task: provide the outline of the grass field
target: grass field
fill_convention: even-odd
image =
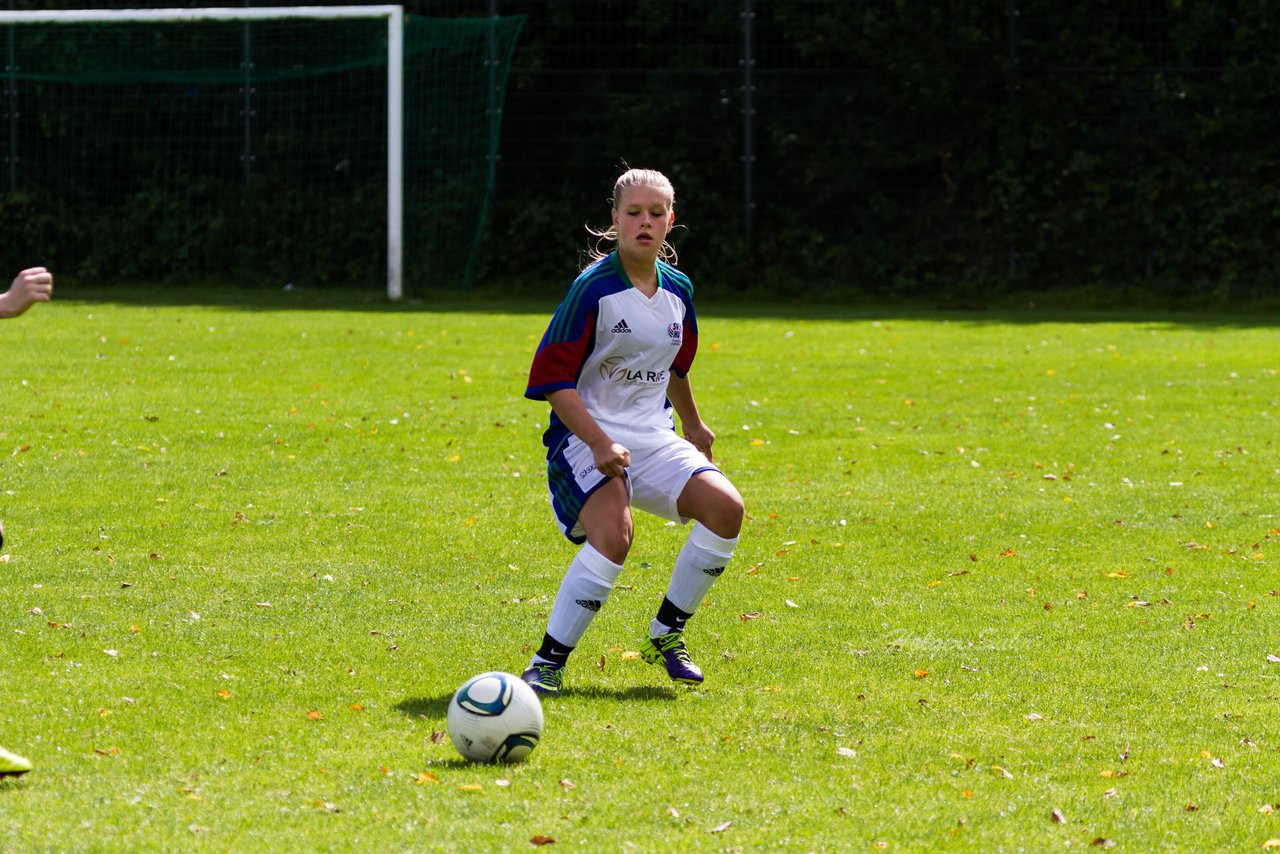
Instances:
[[[704,305],[694,385],[724,468],[746,497],[749,516],[736,557],[688,629],[690,648],[709,675],[703,689],[676,688],[631,654],[657,605],[684,533],[646,516],[619,588],[571,660],[566,695],[546,702],[546,736],[526,764],[492,767],[461,762],[444,733],[448,696],[474,672],[523,668],[573,548],[557,534],[546,506],[540,435],[547,409],[521,398],[530,357],[553,305],[384,307],[297,299],[206,305],[89,298],[69,295],[0,327],[0,509],[7,533],[0,571],[0,629],[6,641],[0,744],[32,758],[35,772],[0,784],[0,850],[520,850],[758,850],[1259,848],[1280,836],[1280,658],[1280,421],[1275,324],[1261,317],[931,313]]]

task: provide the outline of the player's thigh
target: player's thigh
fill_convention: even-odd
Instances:
[[[632,506],[659,517],[684,524],[692,518],[679,512],[678,503],[681,495],[692,478],[704,472],[717,472],[716,467],[688,441],[672,433],[668,441],[660,445],[638,449],[632,447],[632,463],[628,470],[633,483]]]

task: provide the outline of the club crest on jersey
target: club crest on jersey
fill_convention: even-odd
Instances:
[[[668,334],[673,345],[678,345],[681,343],[682,333],[682,329],[681,324],[677,322],[672,322],[668,328]]]

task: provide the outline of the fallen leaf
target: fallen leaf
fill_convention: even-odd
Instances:
[[[1273,654],[1267,654],[1267,661],[1273,663],[1280,663],[1280,656]]]
[[[1118,790],[1115,788],[1109,788],[1108,790],[1104,791],[1103,796],[1107,798],[1110,798],[1118,796]]]
[[[483,786],[480,784],[463,784],[456,787],[461,791],[474,792],[482,790]]]
[[[232,695],[232,691],[225,689],[216,692],[218,697],[225,699],[229,699]]]
[[[1189,812],[1193,812],[1198,811],[1199,807],[1193,803],[1187,803],[1184,808],[1184,811]]]
[[[414,776],[413,781],[417,784],[424,784],[426,783],[435,784],[440,782],[437,776],[429,772],[420,772]]]
[[[1276,849],[1280,848],[1280,838],[1273,838],[1265,841],[1261,847],[1264,849]]]
[[[1129,578],[1128,573],[1122,570],[1106,573],[1104,577],[1113,578]]]
[[[365,710],[365,708],[362,704],[358,703],[354,703],[348,706],[349,710],[356,712],[360,712]]]
[[[1101,837],[1098,837],[1091,841],[1091,845],[1107,849],[1115,847],[1117,843],[1112,840]]]
[[[1064,815],[1060,809],[1054,809],[1051,813],[1051,822],[1059,824],[1063,824],[1067,821]]]
[[[744,621],[749,621],[758,619],[762,616],[760,612],[751,612],[747,613],[740,614],[740,618]]]
[[[625,651],[620,654],[620,659],[624,661],[631,661],[638,660],[641,654],[637,651]]]
[[[837,750],[838,755],[845,757],[851,758],[856,757],[856,753],[853,749],[846,747],[839,747]]]
[[[927,670],[921,669],[916,669],[913,673],[914,678],[918,679],[922,679],[927,678],[929,674]]]
[[[563,788],[567,790],[571,790],[576,788],[576,784],[570,780],[566,778],[559,779],[559,785]]]
[[[1000,766],[993,765],[991,769],[1000,773],[1003,778],[1009,779],[1013,779],[1013,774],[1006,769]]]
[[[307,717],[309,720],[316,721],[323,720],[324,718],[323,714],[316,709],[312,709],[307,712]]]
[[[541,847],[547,845],[556,843],[557,840],[553,837],[544,835],[535,835],[529,840],[532,845]]]
[[[728,830],[731,826],[733,822],[727,821],[708,830],[708,833],[720,833]]]
[[[1043,716],[1037,713],[1031,713],[1026,716],[1026,720],[1031,721],[1040,721],[1044,719]]]

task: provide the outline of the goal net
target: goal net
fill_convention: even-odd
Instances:
[[[0,271],[38,264],[94,280],[239,280],[257,285],[338,283],[373,288],[384,282],[392,299],[406,289],[466,287],[474,275],[492,185],[507,72],[522,18],[446,19],[405,18],[399,6],[0,12],[0,156],[4,157],[0,181]]]

